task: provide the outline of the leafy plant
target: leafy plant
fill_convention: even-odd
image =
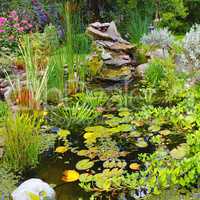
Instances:
[[[58,127],[71,130],[78,129],[87,124],[90,124],[95,121],[95,120],[99,115],[93,108],[85,104],[80,104],[78,101],[77,103],[72,105],[68,107],[62,106],[56,108],[51,111],[50,110],[51,123],[56,124]]]
[[[78,100],[79,101],[83,104],[84,103],[92,107],[93,108],[95,108],[103,106],[106,104],[109,98],[109,96],[103,91],[87,91],[83,93],[79,93],[75,95],[77,96],[75,96]]]
[[[14,174],[7,165],[1,163],[0,166],[0,196],[6,200],[9,200],[10,199],[10,195],[13,190],[15,189],[17,184],[19,180],[19,177]]]

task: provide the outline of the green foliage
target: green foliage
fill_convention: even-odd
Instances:
[[[151,85],[156,86],[158,86],[162,79],[164,79],[165,75],[165,71],[164,67],[159,61],[155,60],[153,61],[149,64],[149,66],[145,72],[145,78],[147,82]]]
[[[62,99],[62,95],[60,90],[56,88],[50,88],[47,93],[47,102],[54,105],[58,105],[61,101]]]
[[[65,106],[59,106],[50,111],[50,120],[51,124],[55,125],[61,128],[66,129],[72,130],[79,129],[84,126],[88,124],[90,124],[95,121],[95,120],[100,114],[95,110],[91,107],[86,104],[80,104],[78,101],[76,104],[68,105],[67,107]]]
[[[184,24],[184,19],[185,19],[188,13],[187,13],[188,11],[184,4],[184,0],[160,0],[160,12],[161,20],[160,25],[164,27],[168,27],[171,29],[169,30],[180,32],[185,31],[185,30],[187,27],[185,23]]]
[[[7,116],[9,111],[9,107],[8,106],[5,102],[1,101],[0,102],[0,120],[1,122],[4,121]]]
[[[103,91],[87,91],[83,93],[79,93],[75,95],[77,96],[75,96],[80,103],[84,104],[84,103],[92,107],[93,108],[101,107],[105,105],[109,99],[109,96]]]
[[[0,195],[2,198],[4,194],[4,200],[9,200],[10,198],[9,194],[11,194],[16,187],[17,184],[19,180],[19,176],[18,178],[14,173],[11,172],[9,167],[7,165],[0,163]]]
[[[3,159],[6,164],[13,170],[15,171],[19,171],[31,166],[36,166],[36,164],[38,164],[39,159],[39,155],[41,148],[41,137],[39,133],[40,126],[42,122],[40,118],[35,114],[31,116],[28,114],[20,114],[18,113],[14,116],[11,114],[6,118],[4,123],[2,124],[4,128],[2,129],[3,133],[4,134],[2,134],[5,139],[5,153]]]
[[[26,88],[31,94],[31,95],[36,103],[40,105],[42,100],[46,99],[47,85],[48,79],[50,71],[48,64],[48,60],[44,60],[46,62],[41,64],[37,58],[38,49],[40,53],[41,50],[37,48],[37,46],[35,42],[40,42],[40,40],[38,37],[35,41],[31,39],[31,36],[27,35],[25,35],[22,43],[19,45],[21,53],[22,54],[25,65],[26,73]],[[43,73],[41,76],[39,68],[40,69],[44,67],[44,65],[42,64],[45,64],[45,68]],[[31,104],[33,102],[30,102],[30,106],[36,106]],[[22,88],[16,88],[19,90]]]

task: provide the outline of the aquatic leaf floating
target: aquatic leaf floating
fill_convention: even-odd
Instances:
[[[136,138],[141,136],[143,134],[141,132],[137,131],[133,131],[129,133],[129,136],[132,137],[136,137]]]
[[[132,123],[130,124],[134,124],[135,126],[140,127],[144,126],[144,121],[140,120],[134,120],[130,122]]]
[[[121,160],[107,160],[103,163],[103,167],[106,168],[111,168],[109,169],[116,168],[125,168],[127,164],[125,161]]]
[[[76,164],[76,169],[81,170],[86,170],[92,168],[94,166],[94,162],[88,159],[84,159],[80,161]]]
[[[164,130],[160,131],[160,134],[164,136],[167,136],[171,134],[171,131],[166,129],[167,130]]]
[[[121,111],[123,112],[119,112],[119,116],[121,117],[125,117],[130,116],[131,113],[128,111]]]
[[[154,132],[160,131],[161,127],[158,125],[153,125],[149,127],[148,130]]]
[[[64,146],[60,146],[56,148],[55,152],[57,153],[61,153],[62,154],[68,151],[68,148]]]
[[[146,141],[145,142],[143,138],[138,138],[138,139],[135,145],[140,148],[144,148],[148,147],[148,143]]]
[[[180,144],[177,148],[174,148],[174,149],[170,151],[170,156],[171,154],[172,158],[179,160],[183,159],[186,155],[188,151],[188,145],[185,143]]]
[[[63,173],[62,180],[65,182],[73,182],[78,180],[80,175],[79,174],[77,171],[73,170],[65,170]]]
[[[132,130],[133,129],[132,125],[128,124],[122,124],[116,127],[118,128],[120,132],[128,132]]]
[[[61,129],[60,131],[59,129],[58,135],[59,137],[65,139],[69,134],[70,136],[70,131],[69,130],[65,130]]]
[[[139,171],[140,169],[140,164],[136,163],[131,163],[129,166],[130,169],[134,171]]]
[[[86,182],[84,183],[91,182],[93,179],[93,175],[92,175],[88,173],[84,173],[82,174],[81,174],[79,178],[80,182]]]

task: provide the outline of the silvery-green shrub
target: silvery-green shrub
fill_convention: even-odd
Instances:
[[[184,63],[193,68],[200,68],[200,25],[194,25],[186,35],[184,40],[183,45],[184,50],[183,59]]]
[[[144,45],[145,44],[156,47],[161,48],[168,48],[172,46],[170,45],[172,45],[174,41],[174,37],[171,33],[167,28],[163,28],[165,29],[157,29],[153,30],[149,33],[144,35],[141,39],[141,41]]]

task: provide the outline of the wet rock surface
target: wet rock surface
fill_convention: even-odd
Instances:
[[[108,23],[102,23],[96,22],[94,23],[89,25],[87,29],[87,34],[92,38],[95,49],[100,49],[100,57],[103,63],[101,69],[97,75],[98,77],[97,78],[102,80],[109,81],[128,81],[132,79],[136,64],[136,60],[134,54],[135,46],[130,43],[122,38],[120,34],[117,30],[117,28],[114,22]],[[90,57],[90,59],[92,59],[99,53],[94,51]]]

